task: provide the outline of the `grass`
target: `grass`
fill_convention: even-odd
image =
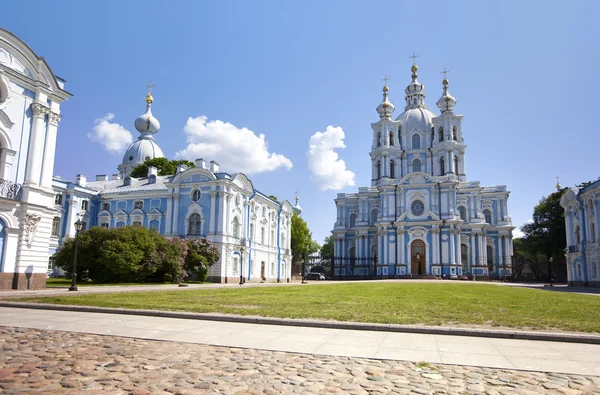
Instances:
[[[92,281],[83,281],[77,280],[77,286],[123,286],[129,286],[152,285],[159,285],[163,283],[95,283]],[[47,278],[46,282],[46,286],[51,288],[54,287],[69,287],[71,284],[71,279],[63,278]]]
[[[353,283],[281,287],[224,288],[181,291],[164,291],[26,298],[21,300],[46,303],[179,311],[206,313],[210,312],[285,318],[302,318],[373,323],[502,327],[541,330],[553,330],[600,333],[600,297],[595,296],[493,285],[461,283],[358,282]]]

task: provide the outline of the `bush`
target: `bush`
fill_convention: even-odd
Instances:
[[[177,238],[168,239],[151,230],[136,225],[119,228],[106,228],[94,227],[79,234],[77,274],[80,279],[83,272],[93,281],[98,283],[115,282],[164,282],[179,283],[189,274],[197,275],[200,280],[204,280],[210,266],[219,260],[219,252],[208,239],[188,240]],[[74,251],[74,238],[65,241],[61,249],[54,255],[56,266],[62,269],[70,276],[73,269]]]

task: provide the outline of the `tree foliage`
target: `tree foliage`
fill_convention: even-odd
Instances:
[[[321,248],[320,250],[321,256],[326,257],[333,257],[334,253],[334,237],[332,236],[327,236],[324,241],[324,243]]]
[[[294,212],[291,225],[291,245],[293,260],[296,261],[300,260],[303,254],[311,254],[319,250],[319,244],[312,239],[312,234],[306,223],[298,214]]]
[[[134,168],[131,173],[131,177],[138,178],[142,177],[146,177],[148,173],[148,167],[152,166],[157,168],[158,175],[163,176],[168,175],[172,175],[176,173],[177,166],[180,164],[184,164],[190,168],[195,166],[193,162],[184,159],[180,160],[169,160],[165,158],[155,158],[153,159],[148,159]]]
[[[535,206],[533,216],[533,222],[524,225],[521,229],[524,234],[524,239],[523,246],[532,253],[542,254],[548,258],[562,255],[566,246],[566,234],[564,216],[564,210],[560,205],[560,200],[562,195],[562,191],[557,191],[546,197],[542,198],[539,204]]]
[[[278,201],[277,197],[274,195],[269,195],[269,198],[274,199],[272,200]]]
[[[99,283],[116,282],[179,282],[189,275],[196,275],[201,280],[205,279],[209,267],[219,260],[219,251],[207,239],[183,239],[177,238],[167,239],[156,232],[139,226],[129,226],[111,229],[96,227],[80,232],[79,239],[77,274],[80,279],[85,272],[87,278]],[[73,269],[74,253],[74,239],[68,239],[54,256],[56,264],[70,275]]]

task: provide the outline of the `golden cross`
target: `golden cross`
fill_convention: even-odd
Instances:
[[[413,59],[413,65],[417,64],[416,63],[416,58],[417,58],[420,56],[415,54],[417,53],[413,52],[412,56],[410,56],[408,57]]]
[[[151,92],[153,87],[154,88],[156,85],[152,83],[152,79],[149,84],[150,85],[145,86],[149,89],[150,94]]]
[[[447,79],[447,74],[451,71],[448,71],[444,68],[442,72],[439,73],[444,75],[444,79]]]
[[[387,81],[391,79],[392,78],[387,77],[387,76],[386,74],[382,80],[384,81],[384,85],[388,86],[387,85]]]

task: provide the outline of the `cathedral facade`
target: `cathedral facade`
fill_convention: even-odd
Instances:
[[[569,285],[578,286],[587,286],[600,287],[600,243],[598,238],[597,225],[600,219],[598,207],[600,199],[600,179],[579,188],[575,187],[565,189],[561,198],[560,204],[564,209],[566,236],[566,248],[567,276]]]
[[[117,228],[130,225],[141,226],[152,229],[167,237],[208,238],[220,251],[220,260],[208,270],[208,280],[215,282],[262,281],[274,282],[290,281],[292,271],[290,241],[291,218],[294,211],[301,212],[297,199],[294,207],[287,201],[277,201],[256,189],[249,178],[242,173],[232,174],[220,170],[218,162],[196,159],[194,168],[179,164],[175,175],[161,176],[155,167],[150,166],[146,176],[137,178],[130,175],[134,168],[148,159],[163,157],[163,153],[154,138],[160,127],[159,121],[152,113],[153,96],[149,92],[146,98],[146,112],[136,119],[134,124],[140,135],[126,150],[122,162],[117,168],[119,172],[110,176],[102,174],[89,182],[84,175],[78,175],[74,183],[55,177],[53,181],[54,195],[54,213],[50,243],[50,254],[59,249],[64,240],[75,236],[74,224],[79,219],[84,222],[84,228],[99,226],[106,228]]]
[[[412,67],[412,82],[407,86],[404,111],[394,119],[395,106],[389,101],[387,84],[383,89],[383,101],[377,108],[380,120],[371,125],[373,141],[370,153],[372,168],[371,187],[360,187],[357,193],[340,193],[335,200],[337,217],[332,233],[335,239],[334,254],[337,259],[334,275],[345,276],[374,274],[383,277],[428,276],[453,276],[467,275],[489,277],[507,276],[512,274],[512,225],[507,208],[509,192],[505,186],[482,187],[478,181],[467,181],[465,155],[466,146],[462,126],[462,116],[453,112],[457,100],[449,94],[448,79],[443,79],[443,93],[437,103],[440,113],[436,115],[426,107],[424,86],[417,79],[418,68],[415,63]]]

